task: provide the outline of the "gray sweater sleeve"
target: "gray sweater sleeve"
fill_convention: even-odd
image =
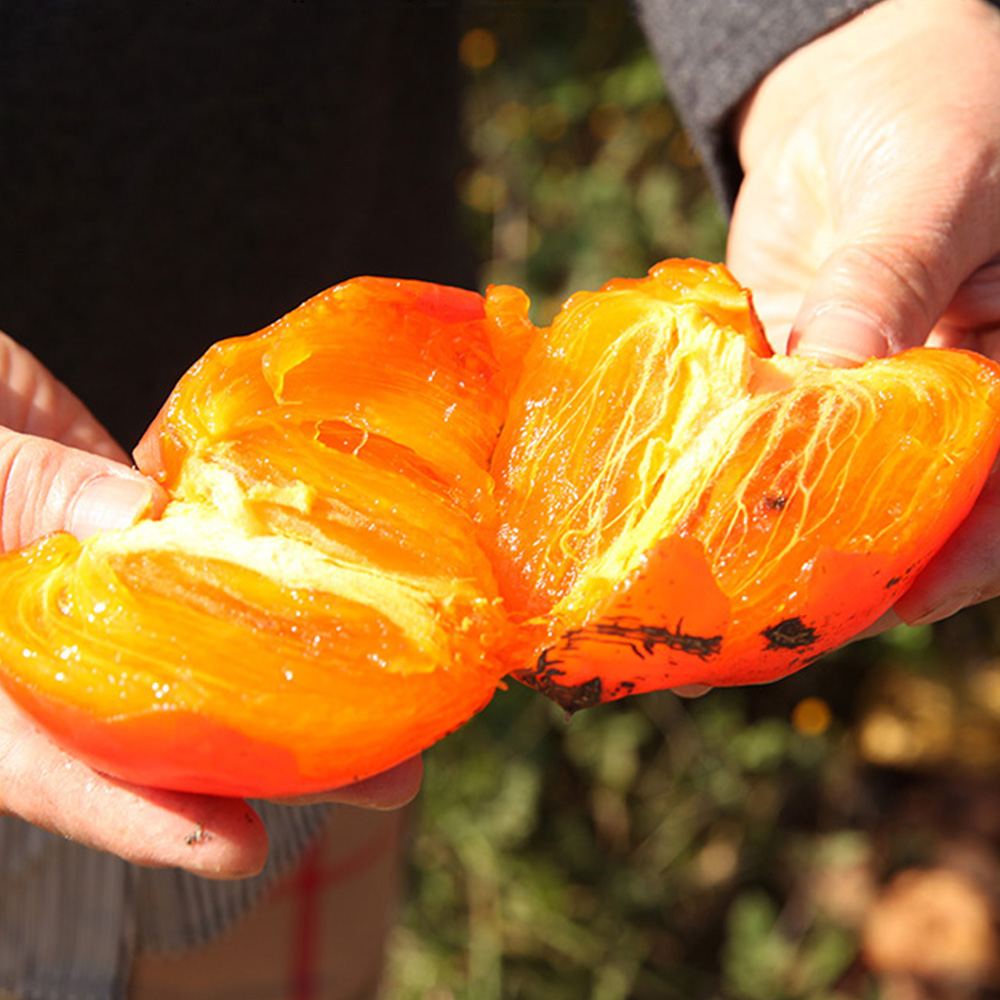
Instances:
[[[726,209],[731,209],[742,175],[730,132],[732,117],[741,101],[776,63],[797,48],[873,4],[878,0],[633,0],[652,49],[663,70],[676,107],[703,162],[713,188]]]

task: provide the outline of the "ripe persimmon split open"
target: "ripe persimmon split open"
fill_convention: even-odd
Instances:
[[[687,683],[743,684],[780,678],[854,636],[889,608],[970,510],[1000,449],[1000,369],[982,356],[921,348],[846,371],[772,354],[746,291],[719,265],[666,260],[641,279],[620,279],[570,298],[549,328],[533,326],[524,294],[508,286],[477,293],[411,281],[359,277],[320,294],[260,333],[217,343],[178,383],[142,449],[142,463],[171,497],[163,515],[80,542],[62,533],[0,558],[0,683],[62,745],[101,770],[142,784],[209,793],[277,797],[305,795],[369,776],[420,752],[476,714],[509,673],[571,709]]]

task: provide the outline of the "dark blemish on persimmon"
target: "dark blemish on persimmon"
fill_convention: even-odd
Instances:
[[[590,643],[626,646],[638,658],[643,659],[654,654],[660,646],[690,654],[704,660],[719,655],[723,636],[701,636],[685,633],[680,622],[675,630],[660,626],[643,625],[638,619],[620,617],[601,620],[592,625],[567,632],[559,644],[543,652],[533,669],[519,672],[515,676],[522,682],[537,689],[569,712],[612,700],[630,692],[636,685],[630,681],[621,681],[613,691],[606,692],[601,677],[595,677],[581,684],[572,685],[562,682],[567,672],[560,667],[563,655],[583,654]]]
[[[567,632],[560,647],[570,651],[587,641],[616,643],[629,646],[632,652],[640,658],[653,655],[660,646],[707,659],[718,654],[721,648],[722,636],[701,636],[683,632],[683,622],[679,622],[675,631],[663,626],[644,625],[636,619],[620,617],[600,620],[592,625]]]
[[[604,702],[602,678],[596,676],[581,684],[564,684],[559,679],[565,676],[565,671],[558,669],[557,662],[549,658],[550,650],[542,653],[534,670],[523,672],[517,675],[519,680],[535,688],[570,714],[582,709],[595,706]]]
[[[909,566],[900,573],[889,579],[885,585],[886,590],[892,589],[906,581],[913,573],[917,566]]]
[[[761,634],[767,641],[767,649],[797,649],[807,647],[814,644],[819,637],[815,629],[804,623],[800,617],[792,617],[784,620],[763,630]]]

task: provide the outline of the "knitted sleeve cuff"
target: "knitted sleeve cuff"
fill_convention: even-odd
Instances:
[[[636,10],[651,47],[663,71],[674,103],[700,156],[714,190],[727,211],[731,209],[743,176],[731,135],[732,119],[740,104],[764,76],[788,54],[870,6],[878,0],[713,0],[705,3],[688,0],[635,0]]]

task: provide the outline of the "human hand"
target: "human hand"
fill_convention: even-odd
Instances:
[[[54,746],[0,689],[0,811],[141,865],[181,867],[206,877],[231,878],[255,874],[263,865],[267,852],[267,835],[254,810],[240,800],[143,788],[103,776]],[[18,548],[51,531],[68,530],[82,539],[100,530],[124,527],[164,501],[158,486],[129,466],[125,454],[77,398],[59,383],[33,356],[0,333],[0,549]],[[416,759],[368,780],[318,798],[374,808],[396,808],[414,797],[420,784],[420,762]]]
[[[772,71],[742,109],[736,135],[745,177],[734,211],[727,260],[738,279],[753,289],[756,303],[775,348],[845,366],[921,344],[974,349],[1000,361],[1000,11],[980,0],[885,0],[794,53]],[[1000,592],[1000,484],[995,473],[969,518],[898,603],[894,612],[867,634],[905,620],[911,623],[931,622]]]

